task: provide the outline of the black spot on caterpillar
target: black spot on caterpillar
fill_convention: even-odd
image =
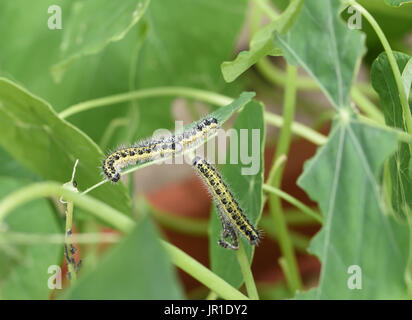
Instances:
[[[201,144],[204,139],[214,135],[219,127],[218,119],[211,117],[195,123],[187,130],[178,134],[174,133],[171,137],[163,138],[155,138],[141,141],[129,147],[121,147],[107,155],[102,164],[102,170],[107,179],[113,182],[119,181],[121,174],[121,170],[129,165],[147,162],[159,158],[172,156],[180,154],[185,150],[193,148]]]
[[[260,232],[251,224],[230,190],[214,166],[213,166],[205,160],[196,156],[193,162],[193,166],[197,171],[209,189],[217,205],[219,217],[222,223],[222,239],[218,241],[218,244],[225,248],[236,250],[238,249],[238,243],[237,234],[243,236],[252,245],[258,244],[261,236]],[[228,236],[232,239],[232,244],[225,241]]]

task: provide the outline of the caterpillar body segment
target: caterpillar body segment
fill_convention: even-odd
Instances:
[[[121,147],[107,155],[103,161],[102,166],[102,170],[107,179],[116,182],[120,179],[122,169],[130,165],[146,162],[161,158],[165,158],[180,154],[186,150],[193,148],[199,145],[206,139],[215,134],[219,128],[219,124],[216,118],[210,117],[202,120],[192,126],[187,131],[164,138],[155,138],[141,141],[132,146],[126,147]]]
[[[238,241],[237,236],[240,235],[244,237],[252,245],[258,244],[260,237],[260,233],[250,222],[225,182],[223,181],[221,176],[214,167],[208,162],[206,160],[196,156],[193,162],[193,166],[206,184],[212,195],[218,208],[219,217],[222,223],[222,239],[217,242],[223,247],[235,250],[238,248]],[[232,244],[225,241],[228,236],[232,239]]]

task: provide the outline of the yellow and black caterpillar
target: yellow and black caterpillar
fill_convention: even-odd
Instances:
[[[156,159],[180,154],[185,150],[193,148],[201,144],[204,139],[214,135],[219,127],[218,119],[211,117],[202,120],[190,127],[190,129],[178,134],[174,134],[170,137],[164,138],[155,138],[141,141],[130,147],[121,147],[107,155],[102,164],[102,170],[107,179],[113,182],[119,181],[122,169],[129,165],[147,162]]]
[[[239,234],[245,238],[252,245],[258,244],[261,235],[259,231],[251,224],[226,184],[222,179],[221,175],[217,172],[216,168],[205,160],[199,157],[195,157],[193,161],[193,165],[210,191],[216,203],[220,220],[221,220],[223,229],[221,235],[222,239],[217,242],[222,247],[234,250],[238,250],[238,236]],[[230,244],[225,239],[230,236],[232,243]]]

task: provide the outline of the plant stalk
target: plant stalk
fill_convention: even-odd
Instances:
[[[288,229],[282,209],[280,198],[275,194],[271,193],[269,196],[269,206],[276,228],[276,233],[278,236],[278,240],[287,268],[289,275],[285,274],[292,292],[302,289],[302,284],[293,246],[289,236]],[[295,112],[296,84],[297,68],[291,65],[287,65],[287,79],[285,93],[283,115],[283,123],[273,162],[275,164],[279,156],[288,154],[291,138],[293,120]],[[282,180],[283,172],[283,167],[276,169],[276,173],[271,169],[267,183],[268,185],[279,189]]]

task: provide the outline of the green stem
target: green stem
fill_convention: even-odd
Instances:
[[[288,230],[281,204],[280,198],[276,195],[271,193],[269,196],[269,208],[276,226],[276,231],[283,256],[286,262],[289,275],[288,279],[290,287],[293,293],[301,289],[302,285],[298,267],[293,247],[288,232]],[[293,120],[295,112],[296,87],[295,82],[297,74],[297,68],[291,65],[287,65],[287,79],[285,93],[283,115],[284,123],[281,130],[279,140],[277,145],[276,152],[273,163],[276,163],[277,158],[281,155],[287,155],[289,150],[291,138]],[[282,180],[283,168],[279,168],[276,172],[276,174],[269,173],[269,178],[267,184],[276,188],[279,188]]]
[[[283,170],[283,167],[287,159],[287,156],[283,154],[277,157],[272,164],[272,166],[269,173],[268,181],[272,181],[274,176],[276,175],[279,170]],[[268,194],[263,194],[263,206],[265,205],[268,199]]]
[[[212,291],[210,291],[210,292],[207,296],[205,300],[216,300],[218,297],[216,293]]]
[[[409,299],[412,299],[412,252],[410,251],[408,259],[407,265],[404,276],[407,288]],[[410,233],[411,235],[412,229],[412,212],[408,207],[407,209],[407,219],[409,227]],[[412,237],[410,234],[409,241],[409,248],[412,248]]]
[[[324,145],[327,141],[327,137],[319,133],[314,130],[299,123],[293,121],[292,126],[292,132],[312,142],[317,145]],[[281,116],[268,112],[264,112],[265,121],[269,124],[282,128],[284,124],[284,120]],[[160,159],[155,161],[149,162],[129,168],[122,173],[123,175],[131,173],[135,171],[152,165],[158,162],[164,161],[164,159]],[[108,182],[108,180],[103,180],[83,191],[82,194],[86,194],[90,192],[100,186]]]
[[[295,134],[317,145],[322,145],[326,143],[328,138],[324,135],[308,127],[297,122],[293,122],[291,126],[291,131]],[[279,115],[266,111],[264,114],[265,121],[269,124],[281,128],[284,126],[285,119]]]
[[[72,201],[79,207],[94,214],[98,218],[109,223],[110,225],[119,230],[128,231],[133,227],[134,223],[129,217],[112,208],[106,204],[95,199],[89,196],[81,195],[78,193],[71,191],[55,182],[39,182],[20,189],[3,198],[0,204],[0,223],[4,220],[9,212],[22,204],[38,198],[53,196],[61,196],[67,201]]]
[[[297,232],[291,231],[289,231],[289,235],[291,239],[291,241],[296,250],[305,253],[309,245],[309,241],[310,241],[307,237]],[[259,226],[263,228],[264,232],[271,238],[276,241],[278,239],[278,235],[276,232],[276,227],[272,219],[266,218],[268,219],[263,219],[263,216],[262,218],[259,222]]]
[[[300,201],[289,194],[281,190],[281,189],[264,184],[263,186],[263,190],[276,195],[281,198],[293,205],[304,213],[308,215],[316,220],[322,224],[323,222],[323,218],[317,213]]]
[[[239,243],[239,247],[237,253],[237,259],[241,268],[241,270],[248,294],[249,298],[253,300],[259,300],[259,298],[255,282],[251,271],[251,267],[245,251],[241,241]]]
[[[283,87],[286,80],[286,74],[274,64],[266,57],[260,59],[256,64],[257,69],[262,76],[268,81],[276,86],[280,86]],[[306,77],[297,77],[296,82],[297,89],[301,91],[317,91],[321,90],[317,82],[310,78]],[[364,83],[357,83],[355,88],[360,92],[374,98],[378,97],[377,93],[373,89],[370,84]]]
[[[70,280],[71,280],[73,284],[77,279],[77,277],[75,267],[76,261],[75,263],[74,257],[71,250],[72,245],[73,245],[71,237],[72,231],[73,212],[74,206],[72,201],[68,201],[66,205],[67,205],[66,212],[66,217],[65,238],[66,236],[65,251],[67,256],[66,258],[67,262],[68,270],[70,273]]]
[[[313,225],[317,225],[320,223],[319,222],[308,215],[303,214],[301,213],[303,212],[292,209],[288,209],[290,210],[285,210],[287,224],[291,226],[302,226]]]
[[[21,205],[35,199],[39,198],[52,196],[61,197],[68,201],[72,201],[77,206],[87,211],[108,224],[121,231],[127,233],[136,225],[132,219],[104,203],[89,196],[79,194],[68,189],[55,182],[41,182],[24,187],[6,196],[0,203],[0,225],[11,211]],[[173,263],[187,273],[210,289],[217,293],[221,297],[225,299],[246,299],[248,298],[225,281],[191,257],[176,247],[162,240],[163,244],[170,256]]]
[[[219,106],[224,106],[229,104],[234,101],[232,98],[204,90],[180,87],[159,87],[157,88],[144,89],[125,93],[87,101],[70,107],[66,109],[59,114],[61,118],[66,118],[77,113],[89,110],[95,108],[109,106],[118,103],[138,99],[160,96],[181,96],[196,99]],[[327,138],[310,128],[298,123],[294,123],[292,127],[293,132],[298,135],[311,141],[316,144],[324,144]],[[280,116],[270,113],[265,112],[265,118],[267,122],[275,126],[280,127],[283,125],[283,120]]]
[[[92,100],[90,100],[76,104],[66,109],[59,114],[61,118],[66,118],[80,112],[99,107],[107,106],[133,100],[163,96],[181,96],[195,99],[222,106],[229,104],[233,101],[233,99],[210,91],[181,87],[159,87],[157,88],[151,88],[138,90]]]
[[[359,89],[355,87],[353,87],[351,91],[351,96],[354,101],[362,111],[372,119],[379,123],[384,124],[385,122],[384,116],[377,106],[367,99]]]
[[[357,115],[359,121],[363,123],[392,133],[396,135],[398,140],[402,142],[404,142],[410,145],[412,144],[412,134],[402,131],[396,128],[385,125],[377,122],[371,119],[360,114]]]
[[[208,228],[209,222],[205,219],[196,219],[184,217],[180,217],[175,214],[167,212],[167,213],[155,208],[150,205],[151,211],[158,222],[164,226],[172,230],[186,234],[194,236],[208,236]]]
[[[110,140],[113,136],[117,128],[124,126],[127,126],[129,122],[127,118],[115,118],[110,122],[101,139],[100,144],[99,144],[101,149],[106,149],[108,144]]]
[[[171,258],[173,263],[178,267],[184,271],[191,275],[197,280],[213,291],[219,296],[225,299],[244,300],[248,298],[233,287],[197,261],[189,256],[178,248],[166,242],[163,242],[165,248]]]
[[[265,0],[254,0],[255,4],[259,7],[260,11],[264,12],[265,13],[269,16],[271,20],[276,20],[279,16],[279,14],[272,8],[271,8]]]
[[[36,244],[42,244],[46,243],[55,244],[69,244],[65,235],[59,234],[44,234],[32,233],[34,234],[19,232],[5,232],[0,234],[0,243],[25,244],[23,245]],[[86,233],[76,234],[72,235],[71,241],[78,243],[116,243],[121,239],[120,235],[112,233],[100,233]]]
[[[286,79],[285,73],[278,68],[266,57],[264,57],[257,62],[256,66],[261,75],[267,80],[273,84],[279,86],[284,86]],[[318,84],[310,78],[305,77],[303,78],[296,78],[296,85],[299,90],[305,91],[309,91],[320,90]]]
[[[376,33],[382,44],[387,55],[394,76],[398,91],[403,113],[405,124],[406,122],[406,128],[408,133],[412,134],[412,117],[409,106],[405,91],[403,85],[401,74],[392,50],[388,41],[385,35],[379,25],[370,13],[362,6],[354,0],[347,0],[347,3],[351,5],[363,15],[368,21]],[[412,151],[412,147],[409,146],[411,151]]]
[[[293,281],[294,281],[292,272],[285,257],[280,257],[278,260],[278,262],[286,279],[286,282],[289,288],[292,292],[294,292],[296,291],[294,287],[292,285]]]

